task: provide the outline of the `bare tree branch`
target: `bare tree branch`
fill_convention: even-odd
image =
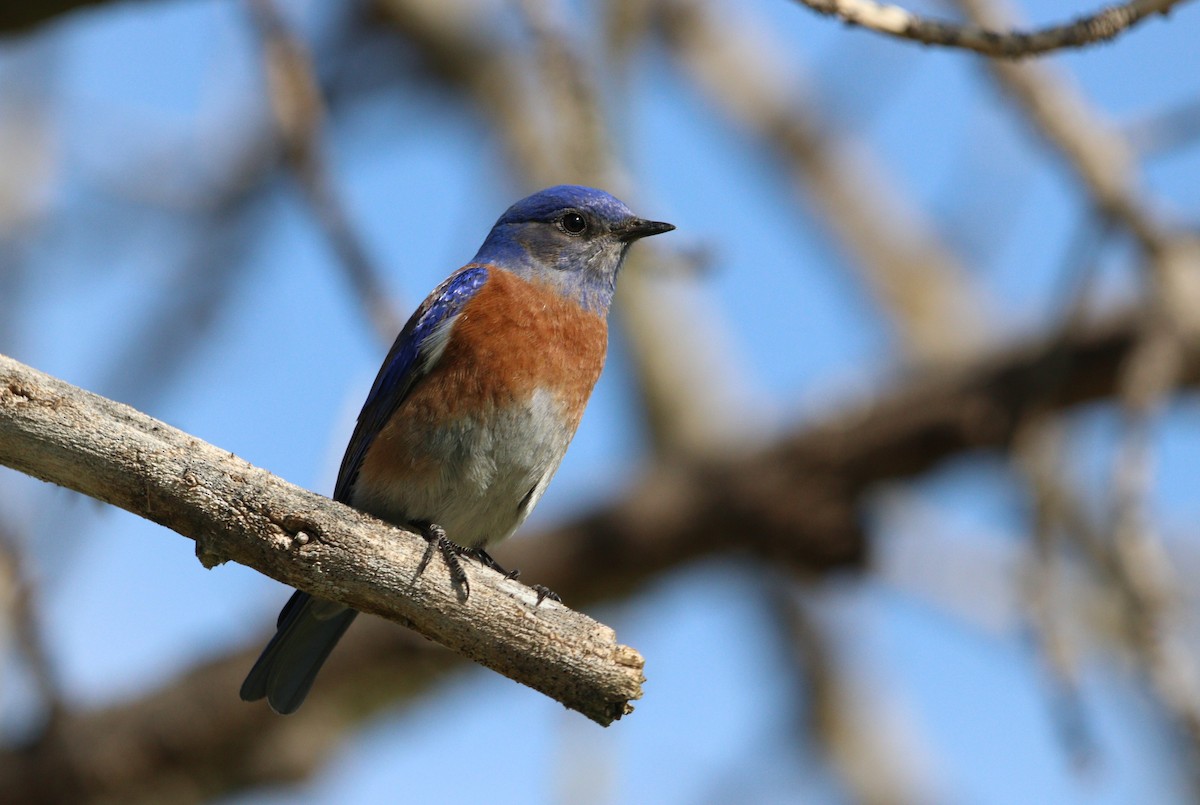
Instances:
[[[1111,40],[1152,15],[1165,15],[1175,6],[1187,0],[1131,0],[1125,4],[1107,7],[1067,23],[1030,31],[1006,30],[924,18],[901,7],[868,0],[794,0],[812,10],[876,32],[921,43],[969,50],[989,56],[1014,59],[1028,57],[1066,48],[1077,48]]]
[[[0,354],[0,463],[118,506],[197,540],[197,555],[208,568],[231,559],[319,597],[335,600],[408,626],[470,658],[544,693],[605,726],[631,710],[628,701],[640,697],[643,659],[630,648],[617,644],[612,630],[553,602],[537,605],[533,590],[467,562],[471,591],[451,589],[438,565],[424,575],[416,572],[427,546],[423,539],[286,482],[227,453],[130,408],[66,384]]]

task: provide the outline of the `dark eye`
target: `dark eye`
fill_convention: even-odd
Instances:
[[[567,233],[573,235],[581,234],[586,228],[586,222],[582,215],[576,212],[566,212],[559,220],[559,224],[562,230]]]

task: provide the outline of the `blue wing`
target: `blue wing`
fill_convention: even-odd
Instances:
[[[341,465],[334,493],[335,500],[348,503],[353,487],[366,452],[374,438],[430,367],[427,356],[423,352],[440,326],[459,313],[467,302],[483,287],[489,276],[487,266],[472,265],[455,272],[433,291],[413,314],[401,331],[384,361],[361,411]]]

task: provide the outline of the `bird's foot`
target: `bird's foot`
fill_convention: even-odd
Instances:
[[[517,579],[520,571],[515,569],[511,571],[507,571],[482,548],[467,549],[464,554],[473,556],[483,565],[501,574],[508,579]],[[537,594],[536,605],[540,605],[544,600],[549,599],[561,603],[561,599],[559,595],[543,585],[537,584],[531,587]]]
[[[435,549],[440,552],[449,570],[452,584],[462,590],[463,601],[469,597],[470,591],[469,581],[463,568],[459,557],[470,552],[450,540],[441,526],[434,523],[419,523],[420,530],[427,542],[427,548],[416,570],[416,575],[420,576],[426,568]]]
[[[427,548],[416,570],[416,576],[421,575],[427,567],[435,550],[440,552],[449,570],[452,584],[461,589],[463,600],[467,599],[470,593],[469,580],[462,566],[461,557],[473,557],[486,567],[499,573],[509,580],[518,578],[520,570],[508,571],[492,558],[484,548],[465,548],[450,540],[441,526],[434,523],[416,523],[427,542]],[[559,595],[543,585],[538,584],[531,587],[537,594],[537,602],[538,606],[546,599],[561,602]]]
[[[474,548],[466,551],[467,554],[472,556],[485,566],[501,574],[507,579],[517,579],[521,572],[517,569],[508,571],[492,558],[488,552],[482,548]]]
[[[532,588],[537,594],[537,598],[535,606],[541,604],[544,600],[549,599],[553,601],[561,603],[561,598],[558,594],[541,584],[532,585]]]

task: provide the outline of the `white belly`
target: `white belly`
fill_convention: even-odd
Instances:
[[[398,456],[388,462],[394,472],[359,475],[350,502],[357,508],[399,525],[423,520],[443,526],[450,540],[467,548],[486,547],[510,536],[533,509],[561,461],[573,433],[552,394],[536,390],[527,405],[493,412],[482,417],[460,419],[436,429],[423,429],[420,439],[406,439],[408,460]]]

